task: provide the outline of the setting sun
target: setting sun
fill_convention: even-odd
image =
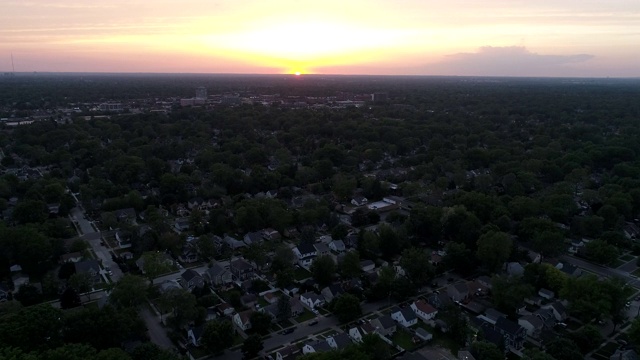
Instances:
[[[296,72],[294,73],[296,76],[300,76],[302,74],[300,72]]]

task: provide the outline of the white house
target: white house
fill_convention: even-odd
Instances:
[[[329,248],[333,251],[340,253],[345,251],[346,249],[346,247],[343,241],[341,240],[334,240],[329,243]]]
[[[391,315],[392,319],[396,321],[404,327],[409,327],[416,324],[418,320],[417,316],[411,308],[402,308],[404,309],[397,308],[393,308]]]
[[[187,334],[189,341],[192,345],[197,347],[201,345],[201,337],[203,333],[203,328],[204,327],[200,326],[198,327],[194,327],[189,329]]]
[[[375,268],[375,263],[371,260],[364,260],[360,262],[360,264],[362,271],[367,272],[373,271]]]
[[[355,206],[363,206],[367,204],[368,203],[368,199],[366,197],[360,196],[356,196],[351,200],[351,204]]]
[[[313,343],[309,343],[305,344],[302,350],[303,354],[307,355],[305,354],[320,352],[327,352],[333,350],[333,349],[326,340],[321,340],[323,341],[317,341]]]
[[[300,295],[300,300],[303,304],[304,305],[310,309],[324,305],[325,301],[324,297],[321,295],[316,294],[312,292],[307,292],[307,293]]]
[[[344,333],[342,333],[337,335],[331,336],[326,339],[328,344],[334,349],[339,349],[337,350],[343,349],[352,344],[352,342],[348,334]]]
[[[418,300],[413,303],[410,306],[418,318],[425,322],[429,322],[433,320],[438,313],[437,309],[432,306],[423,300]]]
[[[369,323],[368,323],[363,324],[363,325],[349,329],[349,335],[354,342],[361,342],[363,337],[368,334],[371,334],[376,332],[376,330],[374,326]]]
[[[239,313],[236,313],[233,317],[233,323],[239,328],[244,331],[251,329],[252,324],[251,326],[250,318],[252,314],[255,311],[251,310],[247,310]]]
[[[317,255],[317,251],[315,247],[311,244],[301,244],[292,249],[298,260],[298,265],[305,268],[309,268],[313,262],[313,261]]]
[[[553,299],[555,295],[553,291],[543,288],[539,290],[538,295],[547,300],[549,300]]]
[[[534,315],[527,315],[518,319],[518,324],[526,330],[527,335],[536,338],[539,336],[544,326],[544,322],[541,319]]]

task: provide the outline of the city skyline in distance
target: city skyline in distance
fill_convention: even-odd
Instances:
[[[11,53],[16,72],[97,72],[327,74],[586,77],[640,77],[640,2],[627,0],[597,1],[593,0],[525,1],[488,0],[484,2],[415,0],[355,0],[351,2],[290,0],[264,1],[194,0],[186,1],[160,0],[155,2],[114,0],[107,3],[93,3],[77,0],[9,0],[0,15],[0,72],[12,72]]]

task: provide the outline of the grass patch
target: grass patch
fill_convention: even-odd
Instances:
[[[301,267],[296,267],[294,271],[294,279],[297,281],[301,281],[311,277],[311,273],[303,268]]]
[[[432,346],[440,346],[449,349],[453,354],[457,354],[460,347],[457,342],[452,339],[445,334],[439,331],[435,331],[427,327],[425,330],[429,331],[433,336],[433,339],[431,343]]]
[[[633,275],[637,277],[640,277],[640,268],[637,269],[631,273]]]
[[[616,260],[612,266],[612,267],[617,268],[625,264],[627,262],[619,259],[616,259]]]
[[[602,358],[609,359],[616,351],[616,350],[619,346],[619,345],[613,342],[609,342],[592,355],[595,358]]]
[[[635,259],[635,257],[629,254],[626,254],[622,256],[621,255],[620,259],[626,262],[630,261],[634,259]]]
[[[191,355],[194,359],[199,359],[210,355],[210,353],[202,347],[191,347],[190,346],[189,351]]]
[[[244,338],[238,334],[234,334],[234,341],[232,346],[236,346],[244,343]]]
[[[290,320],[284,320],[279,322],[278,321],[278,325],[282,327],[283,328],[287,328],[294,325],[293,324]]]
[[[314,314],[310,311],[306,309],[305,309],[303,313],[294,319],[299,323],[301,323],[311,319],[315,318],[315,314]]]
[[[399,346],[406,350],[408,350],[414,347],[414,344],[412,340],[412,335],[405,331],[401,329],[398,329],[393,335],[391,339],[395,345]]]

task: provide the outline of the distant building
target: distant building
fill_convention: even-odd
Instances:
[[[121,103],[103,103],[99,105],[99,109],[102,111],[108,111],[117,112],[121,112],[123,109],[123,107]]]
[[[204,87],[198,87],[196,90],[196,99],[201,99],[206,100],[207,98],[207,89]]]
[[[384,102],[388,100],[388,95],[389,94],[380,92],[378,93],[373,93],[371,96],[371,100],[374,102]]]

